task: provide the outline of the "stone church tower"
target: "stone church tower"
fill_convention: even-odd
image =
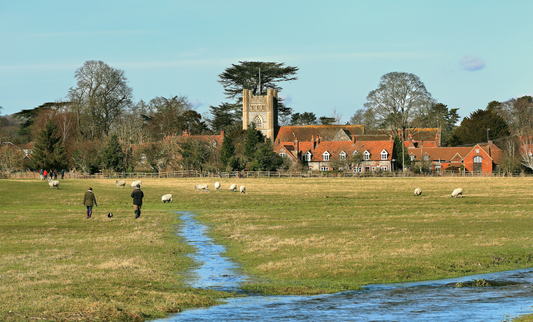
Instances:
[[[265,136],[273,141],[275,135],[275,131],[278,126],[277,94],[277,90],[271,89],[267,89],[267,95],[254,96],[251,90],[243,89],[243,129],[247,129],[252,122],[255,123],[256,128],[262,132]]]

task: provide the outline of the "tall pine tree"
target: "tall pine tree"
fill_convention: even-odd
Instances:
[[[103,149],[102,153],[103,157],[103,162],[107,169],[111,169],[117,172],[120,172],[124,171],[124,162],[125,154],[122,150],[121,146],[118,139],[117,135],[113,135],[110,139],[107,146]]]
[[[65,148],[62,143],[62,138],[57,135],[57,127],[51,119],[46,124],[44,129],[40,133],[38,140],[33,149],[30,165],[33,169],[64,169],[68,167],[68,162],[65,151]]]
[[[235,147],[232,140],[231,136],[227,135],[224,135],[224,138],[221,150],[221,163],[225,166],[227,166],[229,161],[235,154]]]
[[[254,157],[258,147],[258,145],[264,141],[264,136],[260,131],[256,129],[255,124],[252,122],[247,130],[246,141],[244,145],[244,155],[249,159],[247,160],[252,160]]]

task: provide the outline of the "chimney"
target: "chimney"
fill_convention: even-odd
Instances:
[[[223,130],[221,130],[220,136],[223,138],[225,134],[225,131]]]
[[[297,138],[297,136],[294,141],[294,146],[296,154],[296,157],[298,157],[299,153],[299,142]]]
[[[313,134],[312,137],[313,151],[316,147],[316,142]]]
[[[352,143],[355,144],[356,143],[355,134],[352,134]]]
[[[317,139],[317,145],[321,144],[320,143],[320,137],[318,134]]]

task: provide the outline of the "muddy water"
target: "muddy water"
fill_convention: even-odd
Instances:
[[[504,321],[516,316],[533,312],[533,268],[492,274],[472,276],[462,278],[414,283],[375,285],[366,286],[363,290],[316,296],[258,296],[252,295],[227,300],[222,305],[201,309],[188,310],[159,321],[288,321]],[[203,265],[191,273],[189,283],[195,287],[239,291],[239,285],[247,278],[238,274],[235,265],[222,256],[225,248],[215,244],[206,235],[207,228],[199,224],[191,213],[180,213],[183,223],[180,234],[199,250],[193,257]],[[486,287],[453,287],[458,282],[466,283],[481,278],[500,286]]]

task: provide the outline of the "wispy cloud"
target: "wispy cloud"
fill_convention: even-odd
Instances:
[[[289,95],[282,95],[284,94],[280,95],[280,97],[283,101],[285,105],[290,105],[292,102],[292,97]]]
[[[195,108],[201,107],[205,105],[204,103],[200,102],[200,100],[198,99],[193,99],[189,101],[191,105]]]
[[[480,58],[476,56],[472,56],[464,55],[461,60],[460,63],[463,69],[469,71],[475,71],[483,69],[486,66],[485,61]]]

